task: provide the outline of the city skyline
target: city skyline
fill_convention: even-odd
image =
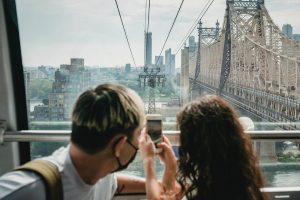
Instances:
[[[116,7],[113,1],[109,2],[102,0],[95,1],[91,0],[88,5],[85,1],[64,0],[66,1],[46,1],[30,0],[24,1],[16,0],[17,7],[21,42],[21,47],[24,66],[31,66],[48,65],[57,67],[61,64],[68,63],[69,58],[84,58],[86,66],[105,66],[110,67],[119,66],[123,66],[127,63],[131,63],[132,67],[135,67],[130,55]],[[144,60],[144,16],[145,2],[134,0],[128,2],[119,2],[120,9],[137,66],[143,66]],[[151,1],[149,32],[152,32],[152,58],[159,55],[164,41],[166,37],[181,1],[176,1],[166,0],[163,2]],[[183,6],[162,55],[166,49],[171,48],[174,53],[178,50],[180,43],[206,3],[206,1],[201,2],[194,0],[184,2]],[[296,0],[283,1],[277,0],[265,0],[265,4],[273,21],[281,29],[282,25],[288,23],[292,25],[294,34],[300,33],[300,22],[297,20],[299,15],[300,2]],[[216,20],[219,20],[221,28],[223,23],[223,17],[225,13],[225,0],[216,0],[203,18],[203,26],[214,27]],[[176,57],[177,68],[180,62],[180,50]]]

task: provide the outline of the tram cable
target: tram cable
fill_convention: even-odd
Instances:
[[[192,25],[189,29],[188,31],[181,42],[180,41],[180,46],[178,47],[176,51],[176,56],[178,52],[181,48],[187,39],[194,30],[197,24],[198,23],[201,16],[205,9],[209,4],[211,0],[208,0],[207,2],[201,11],[196,19]]]
[[[131,55],[133,62],[135,66],[136,67],[137,67],[134,57],[132,51],[129,41],[126,31],[122,18],[119,7],[117,1],[118,0],[115,0],[115,1],[117,8],[120,19],[122,24],[123,30],[125,34],[127,42]]]
[[[159,55],[159,56],[155,64],[155,66],[156,66],[159,60],[163,50],[164,50],[164,48],[169,37],[175,23],[180,11],[183,4],[184,0],[182,0],[178,10],[172,24],[167,36],[164,43]]]
[[[210,7],[214,1],[215,0],[208,0],[207,2],[201,11],[197,18],[192,25],[188,31],[186,35],[181,42],[179,47],[177,49],[175,55],[177,55],[180,49],[181,49],[185,42],[195,29],[197,25],[198,22],[203,18],[207,11]]]

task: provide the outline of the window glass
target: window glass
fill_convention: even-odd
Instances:
[[[300,176],[300,167],[299,163],[300,161],[299,140],[281,141],[254,141],[254,147],[256,147],[257,154],[260,151],[265,150],[265,152],[271,152],[273,153],[268,153],[264,155],[262,154],[258,154],[262,171],[265,177],[266,186],[271,187],[271,186],[280,187],[291,187],[300,186],[300,182],[298,178],[295,178]],[[274,151],[270,151],[271,149],[275,149],[275,154]]]
[[[29,126],[31,130],[70,130],[70,115],[74,103],[79,94],[90,87],[107,82],[123,84],[135,90],[144,100],[146,112],[161,113],[163,117],[163,130],[176,130],[176,114],[182,105],[201,95],[223,91],[222,95],[238,110],[243,122],[252,130],[290,130],[299,129],[300,103],[300,23],[298,19],[300,5],[298,1],[264,0],[266,9],[255,10],[254,5],[259,1],[250,1],[239,7],[237,0],[235,5],[236,11],[231,13],[231,37],[226,37],[226,0],[213,2],[203,16],[200,31],[200,45],[196,25],[192,26],[198,16],[202,16],[205,7],[209,5],[195,0],[184,2],[166,45],[162,48],[181,1],[151,1],[149,23],[145,23],[145,2],[136,0],[132,1],[118,1],[134,60],[129,49],[116,6],[114,1],[94,0],[87,1],[61,0],[42,1],[38,0],[16,0],[28,110]],[[274,186],[300,186],[295,177],[299,176],[299,141],[276,141],[268,143],[262,142],[253,142],[261,160],[263,170],[268,178],[267,185]],[[32,158],[48,155],[56,148],[67,143],[31,143]],[[144,176],[139,156],[126,172]],[[264,160],[263,153],[267,153],[274,160]],[[157,160],[158,174],[162,172],[163,167]],[[254,11],[244,12],[244,8],[253,6]],[[232,57],[223,58],[229,52]],[[146,24],[150,26],[145,35]],[[230,63],[230,68],[226,68],[226,64]]]
[[[260,164],[263,175],[265,179],[265,187],[293,187],[300,186],[300,181],[298,177],[300,177],[300,161],[299,140],[283,141],[275,140],[265,141],[253,140],[253,146],[257,154]],[[126,173],[139,176],[144,176],[143,164],[139,155],[134,162],[128,168]],[[162,178],[163,169],[164,167],[162,163],[157,158],[155,162],[157,173],[157,177]],[[178,146],[175,144],[173,148],[176,153],[178,150]]]

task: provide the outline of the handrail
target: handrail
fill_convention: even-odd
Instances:
[[[23,130],[21,131],[7,131],[3,134],[2,138],[4,142],[55,142],[53,141],[62,142],[69,141],[71,132],[70,130]],[[300,130],[276,130],[274,131],[265,130],[261,131],[246,131],[247,135],[248,133],[252,139],[257,140],[279,140],[286,139],[284,140],[295,139],[300,139]],[[168,138],[173,138],[173,142],[174,140],[178,141],[180,132],[178,131],[162,131]]]

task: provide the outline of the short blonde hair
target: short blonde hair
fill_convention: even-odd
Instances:
[[[124,86],[116,84],[102,84],[93,89],[88,90],[81,94],[75,104],[72,114],[72,128],[71,141],[85,152],[92,154],[104,149],[111,139],[116,135],[121,133],[127,135],[130,139],[135,129],[141,127],[145,124],[145,118],[144,105],[142,100],[136,92]]]

